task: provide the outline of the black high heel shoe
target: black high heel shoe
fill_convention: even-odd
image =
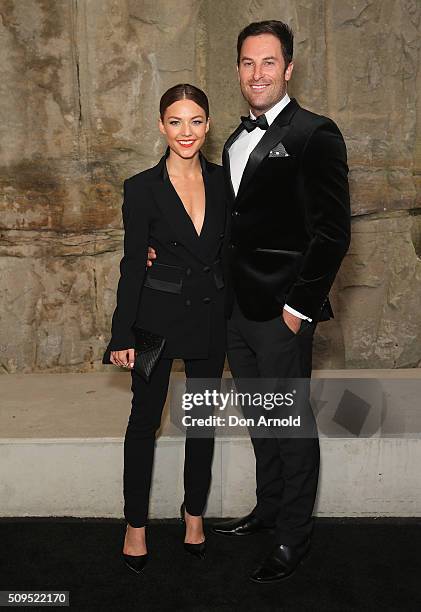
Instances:
[[[206,543],[204,540],[203,542],[196,544],[183,542],[184,548],[185,550],[197,558],[201,559],[205,558],[206,547]],[[181,523],[185,525],[185,503],[183,502],[180,508],[180,517]]]
[[[148,558],[148,553],[141,555],[130,555],[122,553],[123,560],[128,567],[132,570],[138,574],[140,574],[147,562]],[[127,525],[126,527],[126,533],[127,531]],[[123,546],[124,548],[124,541]]]

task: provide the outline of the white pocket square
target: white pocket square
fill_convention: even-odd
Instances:
[[[289,156],[289,155],[286,150],[282,143],[279,143],[276,147],[269,152],[269,156],[270,158],[277,157],[285,157]]]

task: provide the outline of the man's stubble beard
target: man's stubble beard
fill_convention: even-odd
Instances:
[[[248,89],[244,90],[240,82],[240,89],[243,97],[249,105],[251,109],[258,110],[260,112],[265,113],[278,103],[284,96],[287,91],[287,85],[285,80],[283,86],[281,90],[276,97],[276,98],[269,101],[265,104],[262,104],[258,106],[254,106],[251,100],[248,99],[247,95],[247,90]]]

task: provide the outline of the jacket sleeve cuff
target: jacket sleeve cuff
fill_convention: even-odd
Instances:
[[[284,303],[298,312],[302,312],[306,313],[306,316],[314,320],[319,320],[319,316],[326,303],[328,300],[328,292],[322,294],[312,293],[309,287],[301,285],[294,285],[285,297],[285,301]]]
[[[123,350],[135,347],[135,334],[129,331],[123,334],[120,333],[110,340],[109,345],[109,349],[112,351],[116,351]]]

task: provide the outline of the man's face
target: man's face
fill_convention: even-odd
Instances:
[[[291,77],[293,66],[292,61],[286,68],[282,53],[281,44],[278,38],[271,34],[263,34],[255,36],[250,36],[245,39],[242,46],[238,68],[238,73],[241,91],[248,103],[252,112],[257,116],[264,113],[276,104],[285,95],[287,82]]]

